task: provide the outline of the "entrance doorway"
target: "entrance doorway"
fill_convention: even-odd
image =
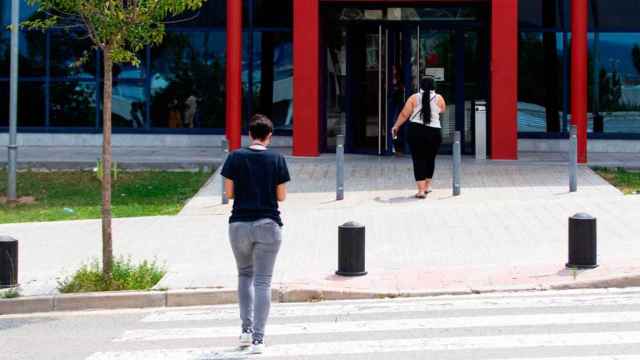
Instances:
[[[428,15],[431,8],[329,8],[323,11],[325,29],[323,42],[326,50],[324,91],[325,101],[324,143],[327,151],[335,149],[336,134],[345,134],[345,151],[353,153],[388,155],[408,152],[406,129],[401,129],[398,139],[392,139],[391,129],[406,100],[412,94],[418,91],[419,81],[423,76],[431,76],[436,80],[437,90],[448,102],[447,111],[441,116],[443,140],[442,152],[451,152],[455,131],[461,131],[464,152],[470,154],[474,150],[473,118],[474,100],[487,100],[488,88],[488,33],[479,12],[461,12],[460,8],[438,8],[439,19]],[[406,9],[415,15],[402,21]]]

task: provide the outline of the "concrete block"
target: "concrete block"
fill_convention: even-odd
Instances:
[[[217,305],[237,303],[237,291],[228,289],[200,289],[196,290],[171,290],[167,291],[167,307],[193,306]]]
[[[103,293],[71,294],[57,295],[54,299],[54,311],[72,311],[96,309],[111,309],[134,308],[165,307],[166,303],[166,294],[163,292],[107,292]]]
[[[15,314],[37,313],[44,312],[51,312],[54,308],[54,300],[52,296],[44,296],[42,297],[30,297],[10,299],[4,299],[0,300],[0,315]]]

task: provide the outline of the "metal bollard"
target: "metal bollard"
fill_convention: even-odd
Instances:
[[[577,129],[575,125],[571,125],[570,130],[569,153],[569,180],[570,192],[577,192]]]
[[[337,135],[336,152],[336,200],[340,201],[344,199],[344,135]]]
[[[353,277],[366,275],[365,264],[365,227],[359,223],[353,222],[349,222],[339,226],[338,242],[338,269],[336,275]]]
[[[569,218],[569,260],[565,267],[571,268],[586,269],[592,269],[597,267],[597,235],[596,218],[588,214],[580,213]]]
[[[456,131],[454,135],[453,152],[453,195],[458,197],[461,193],[461,135],[460,131]]]
[[[220,174],[221,178],[221,200],[224,205],[228,204],[229,202],[225,189],[225,179]],[[226,138],[221,141],[221,147],[223,151],[224,155],[222,165],[220,166],[223,166],[227,158],[227,156],[229,152],[228,140]]]
[[[6,236],[0,236],[0,289],[14,287],[18,286],[18,242],[16,239]]]

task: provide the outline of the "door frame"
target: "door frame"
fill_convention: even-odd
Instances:
[[[346,32],[346,62],[348,79],[353,64],[350,55],[350,28],[354,27],[375,28],[382,29],[383,39],[386,32],[391,31],[402,34],[403,38],[411,34],[418,29],[429,31],[450,31],[452,35],[454,59],[454,67],[456,74],[454,85],[454,104],[456,105],[455,124],[456,131],[460,131],[463,155],[472,155],[475,150],[475,137],[473,103],[471,104],[470,141],[466,145],[467,137],[465,130],[465,36],[466,32],[477,32],[479,41],[478,47],[485,45],[489,47],[490,25],[488,21],[465,21],[445,20],[436,22],[423,20],[419,21],[403,22],[385,20],[373,21],[333,21],[328,23],[343,26]],[[384,117],[386,121],[387,140],[387,151],[380,154],[376,151],[365,151],[354,148],[353,140],[352,101],[347,101],[345,105],[345,151],[349,153],[362,154],[393,155],[393,138],[389,135],[392,125],[395,121],[387,105]],[[482,61],[479,80],[484,100],[489,103],[490,51],[488,47],[480,56]],[[411,62],[405,60],[412,55],[405,50],[411,49],[411,41],[402,41],[403,70],[405,86],[405,99],[417,90],[412,88]],[[385,56],[389,59],[389,50],[398,46],[395,37],[390,36],[385,39]],[[386,80],[384,84],[388,91],[390,84],[393,62],[385,61]],[[346,94],[347,100],[352,93],[352,80],[347,79]],[[440,148],[441,153],[452,153],[452,145],[445,144]],[[327,151],[325,131],[322,131],[323,135],[321,142],[324,152]],[[323,128],[327,128],[326,110],[323,114]],[[321,101],[326,104],[323,91]],[[388,102],[387,95],[384,103]],[[323,77],[323,84],[327,77]],[[405,140],[405,149],[408,147]],[[326,73],[325,67],[322,74]]]

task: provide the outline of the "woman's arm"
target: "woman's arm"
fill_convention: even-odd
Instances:
[[[225,193],[228,199],[233,199],[234,197],[234,184],[232,180],[225,178],[224,181],[224,187]]]
[[[438,99],[437,100],[439,108],[440,108],[440,112],[443,113],[446,111],[446,107],[447,107],[446,103],[444,99],[441,95],[438,95]]]
[[[416,96],[414,93],[407,101],[403,109],[400,113],[392,129],[392,133],[395,138],[399,129],[409,118],[413,114],[415,103]]]
[[[279,185],[278,184],[276,191],[277,201],[282,202],[286,200],[287,194],[287,190],[286,183],[284,183]]]

